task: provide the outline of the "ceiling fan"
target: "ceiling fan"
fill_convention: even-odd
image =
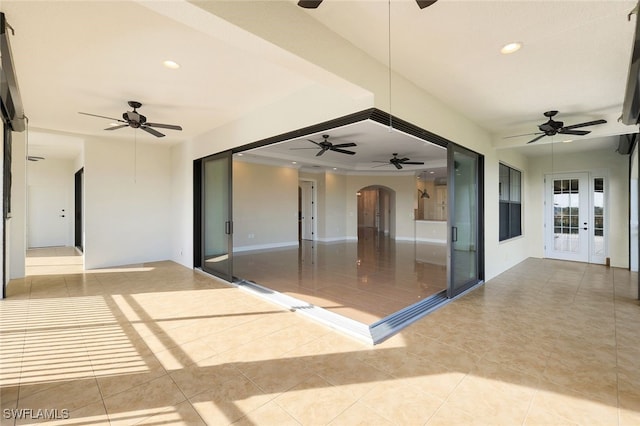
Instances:
[[[298,0],[298,6],[309,9],[315,9],[321,4],[323,0]],[[416,2],[421,10],[433,4],[438,0],[416,0]]]
[[[346,150],[341,148],[354,147],[358,145],[351,142],[348,143],[334,144],[328,141],[329,135],[324,134],[326,135],[322,135],[324,141],[316,142],[310,139],[306,139],[310,142],[316,145],[318,147],[302,148],[289,148],[293,150],[306,149],[315,149],[320,148],[320,151],[315,156],[320,156],[328,151],[332,151],[344,154],[350,155],[354,155],[356,153],[354,151]]]
[[[583,136],[589,134],[591,131],[581,130],[574,130],[583,127],[601,124],[604,124],[608,121],[602,119],[565,126],[563,122],[554,120],[553,117],[558,114],[558,111],[552,110],[544,113],[544,116],[549,117],[548,121],[538,126],[540,132],[520,135],[509,136],[508,138],[532,135],[539,135],[528,142],[528,144],[535,142],[546,136],[553,136],[557,134],[562,134]]]
[[[403,169],[402,165],[423,165],[425,162],[410,161],[410,159],[405,157],[403,158],[398,158],[398,153],[392,153],[393,157],[387,161],[373,161],[379,163],[386,163],[376,167],[379,167],[387,164],[391,164],[395,166],[397,170]]]
[[[134,111],[127,111],[122,114],[122,119],[120,119],[82,112],[78,112],[80,114],[107,119],[124,124],[112,126],[104,129],[110,131],[126,127],[139,128],[157,137],[164,137],[164,134],[152,128],[155,127],[174,130],[182,130],[182,126],[157,123],[149,123],[144,115],[138,113],[136,110],[142,106],[141,102],[133,101],[128,101],[128,104]]]

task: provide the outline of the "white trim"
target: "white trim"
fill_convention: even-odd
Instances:
[[[436,243],[439,244],[446,244],[448,240],[444,239],[440,239],[426,238],[416,238],[415,241],[418,242]],[[410,240],[413,241],[415,240]]]

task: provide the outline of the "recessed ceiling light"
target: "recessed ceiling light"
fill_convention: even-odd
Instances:
[[[108,125],[112,127],[114,126],[118,126],[120,124],[118,123],[113,122]]]
[[[334,166],[333,170],[337,170],[336,166],[335,168]]]
[[[500,51],[503,54],[510,54],[515,52],[521,49],[522,45],[520,42],[512,42],[503,46]]]
[[[165,60],[163,63],[164,66],[170,69],[176,69],[180,68],[180,66],[177,62],[170,60]]]
[[[238,153],[238,156],[242,156],[245,154],[241,153]]]
[[[433,171],[428,172],[431,174],[435,174],[435,172]]]
[[[574,141],[572,140],[565,140],[561,142],[565,143],[570,143]]]
[[[292,161],[292,164],[297,164],[297,162],[296,161]]]

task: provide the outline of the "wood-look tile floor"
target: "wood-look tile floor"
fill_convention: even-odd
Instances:
[[[233,267],[235,276],[296,298],[366,324],[370,324],[404,308],[446,289],[447,272],[446,267],[446,244],[401,241],[397,242],[376,233],[363,231],[358,241],[326,243],[302,241],[299,247],[234,253]]]
[[[581,424],[640,425],[640,306],[637,297],[637,275],[621,269],[549,260],[529,259],[429,315],[377,347],[367,346],[216,280],[168,261],[113,269],[59,273],[41,265],[26,278],[9,282],[7,299],[0,301],[0,388],[2,424],[28,424],[38,420],[5,418],[17,413],[38,413],[37,409],[58,410],[58,424],[86,425],[131,424],[354,425]]]

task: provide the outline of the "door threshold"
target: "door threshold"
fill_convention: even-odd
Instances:
[[[375,345],[384,341],[396,334],[406,327],[450,302],[453,299],[447,299],[445,289],[435,294],[375,322],[371,324],[367,324],[357,321],[302,300],[243,279],[237,279],[233,282],[225,281],[197,267],[196,271],[208,276],[215,278],[228,285],[249,293],[280,306],[292,312],[296,312],[337,331],[368,344]]]

